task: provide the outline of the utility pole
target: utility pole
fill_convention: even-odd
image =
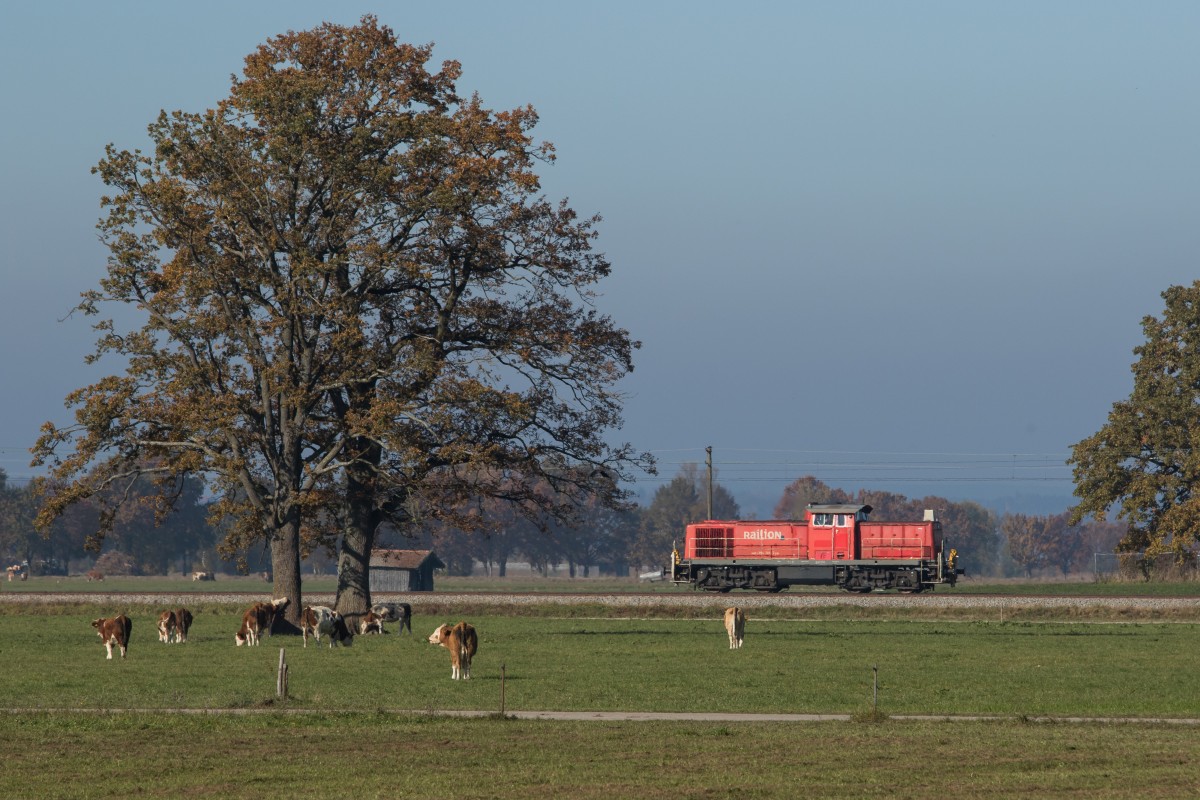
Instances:
[[[707,482],[707,520],[713,520],[713,476],[712,453],[712,447],[707,445],[706,450]]]

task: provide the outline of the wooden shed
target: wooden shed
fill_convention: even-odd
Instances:
[[[434,570],[447,566],[430,550],[373,550],[370,561],[370,592],[399,592],[430,591],[434,590]]]

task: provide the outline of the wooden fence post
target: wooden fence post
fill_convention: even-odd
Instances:
[[[285,659],[285,650],[281,647],[280,654],[277,681],[277,697],[286,699],[288,695],[288,666]]]

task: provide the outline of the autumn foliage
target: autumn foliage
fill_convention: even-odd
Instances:
[[[361,612],[368,602],[367,563],[377,529],[455,514],[469,497],[497,496],[537,517],[566,518],[588,497],[619,503],[618,479],[651,461],[606,437],[622,421],[617,382],[631,370],[636,341],[596,308],[595,288],[611,267],[594,248],[598,218],[580,219],[567,204],[542,198],[535,167],[553,162],[553,148],[531,137],[538,116],[531,106],[498,112],[457,94],[458,62],[429,67],[432,47],[402,44],[371,16],[351,27],[329,24],[272,38],[248,56],[226,99],[205,113],[165,112],[150,126],[151,152],[110,148],[96,170],[110,190],[99,230],[110,252],[107,274],[80,306],[93,315],[109,302],[137,309],[146,321],[131,331],[101,320],[96,357],[118,355],[127,369],[71,394],[77,422],[66,429],[47,424],[35,452],[61,487],[46,499],[43,525],[78,501],[149,474],[160,477],[165,494],[177,475],[202,474],[219,498],[214,511],[230,525],[230,547],[265,541],[271,548],[276,595],[298,599],[300,549],[340,536],[338,609]]]

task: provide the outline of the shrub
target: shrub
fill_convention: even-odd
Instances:
[[[106,575],[137,576],[144,574],[142,568],[135,557],[116,551],[110,551],[101,555],[95,562],[94,569]]]

